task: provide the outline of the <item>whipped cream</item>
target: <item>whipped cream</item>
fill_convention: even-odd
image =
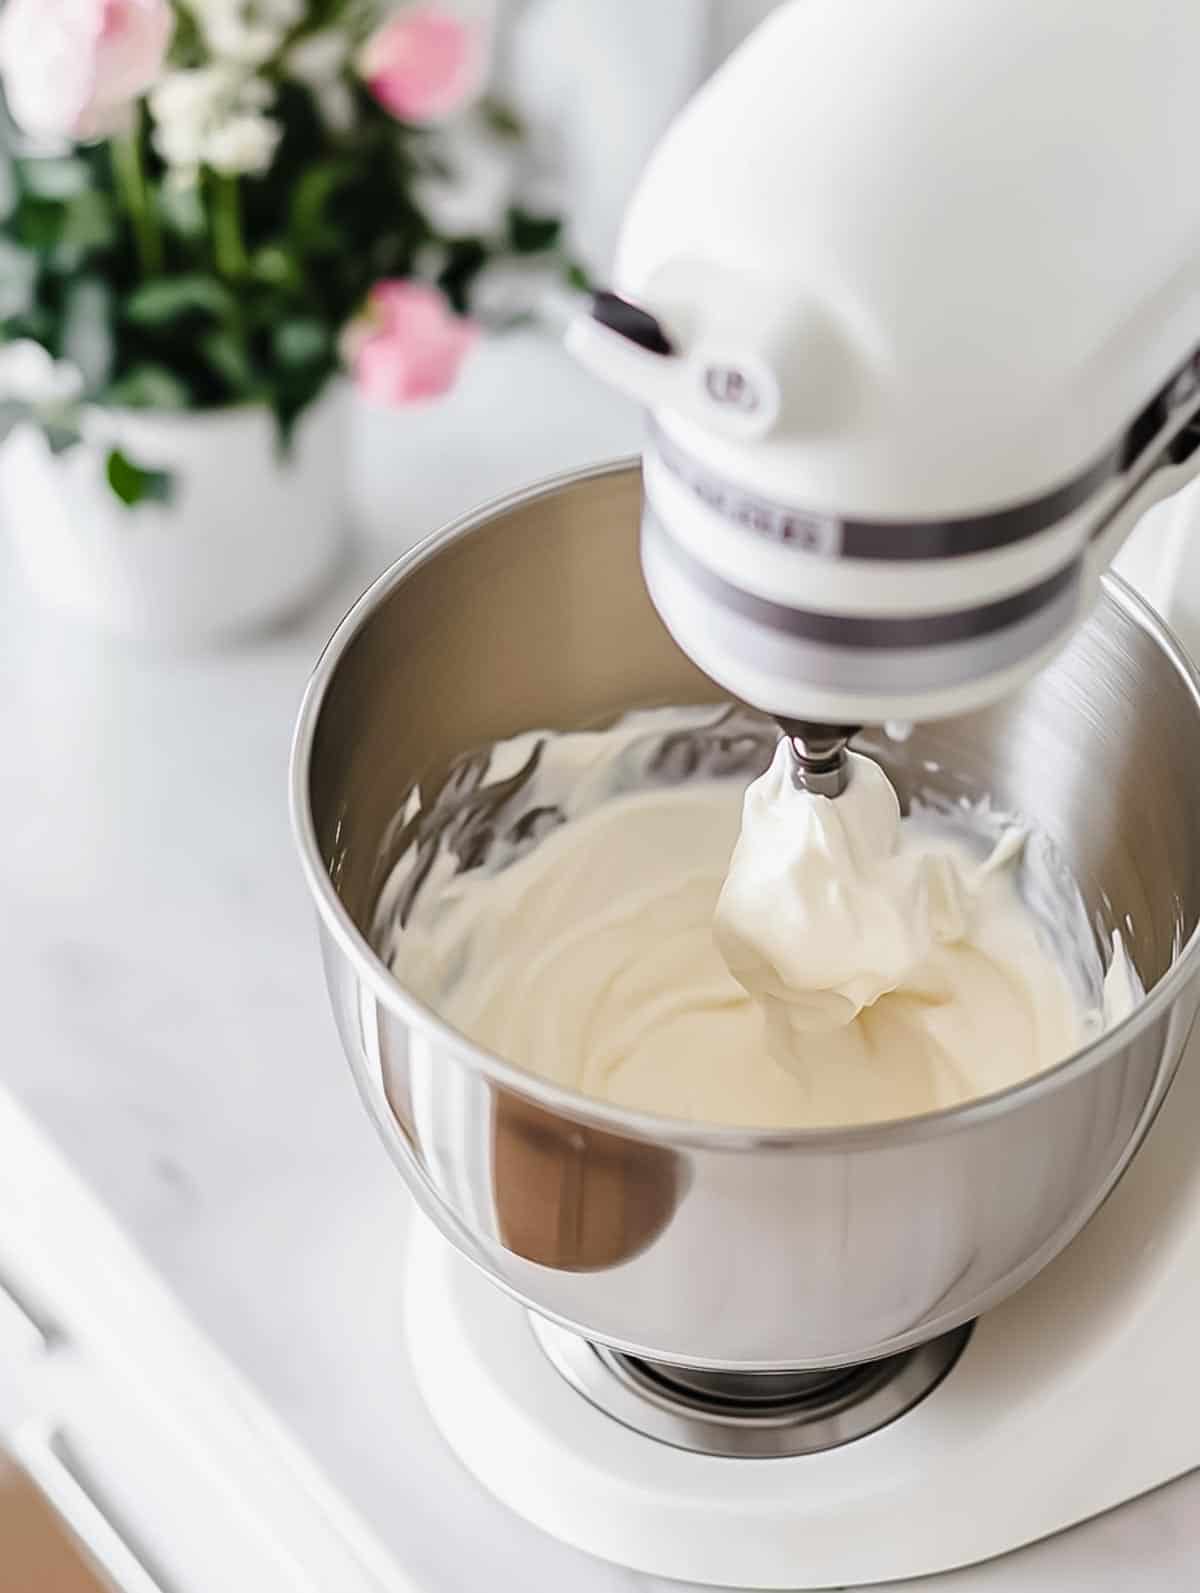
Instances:
[[[1009,1086],[1063,1059],[1128,1010],[1140,992],[1118,938],[1107,980],[1075,886],[1062,871],[1041,882],[1040,907],[1052,906],[1054,923],[1034,915],[1017,888],[1024,834],[981,809],[982,845],[957,810],[953,824],[933,812],[902,819],[895,793],[879,765],[855,756],[848,790],[834,802],[792,789],[785,748],[747,790],[745,772],[719,774],[729,756],[663,757],[679,728],[704,735],[696,710],[639,715],[608,733],[516,738],[495,750],[480,793],[492,843],[485,856],[463,842],[464,820],[457,816],[433,851],[400,859],[381,898],[375,942],[402,982],[476,1043],[557,1083],[626,1107],[714,1123],[764,1127],[848,1125],[916,1115]],[[485,797],[533,763],[532,773],[499,806]]]
[[[1066,1057],[1123,1012],[1128,984],[1120,951],[1101,1015],[1083,1010],[1061,966],[1015,888],[1014,867],[1026,843],[1023,829],[1006,827],[985,856],[927,817],[903,821],[895,791],[877,762],[852,753],[847,789],[835,801],[795,789],[787,745],[781,742],[770,768],[745,794],[741,831],[717,906],[714,936],[730,970],[763,1010],[773,1057],[805,1082],[833,1067],[856,1120],[870,1109],[878,1058],[888,1073],[888,1095],[911,1112],[999,1089]]]

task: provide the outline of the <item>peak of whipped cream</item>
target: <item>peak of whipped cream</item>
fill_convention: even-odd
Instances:
[[[848,787],[834,800],[795,788],[787,743],[781,742],[769,769],[745,793],[740,834],[715,911],[714,938],[731,973],[763,1010],[772,1052],[779,1065],[804,1072],[819,1035],[844,1049],[851,1041],[828,1033],[857,1026],[859,1038],[902,1054],[920,1028],[931,1056],[939,1054],[961,1069],[969,1065],[968,1046],[999,1084],[1000,1065],[989,1059],[1016,1051],[1046,1066],[1128,1011],[1134,986],[1118,936],[1101,1017],[1083,1009],[1037,922],[1018,894],[1013,873],[1024,847],[1027,832],[1013,824],[1003,829],[984,854],[930,820],[902,819],[898,798],[882,768],[870,758],[851,753]]]
[[[787,744],[781,741],[769,770],[748,788],[743,802],[741,831],[715,911],[716,942],[731,972],[750,994],[771,1006],[784,1006],[793,1029],[816,1031],[844,1026],[884,995],[900,989],[927,962],[935,946],[963,941],[968,933],[983,870],[943,843],[904,844],[899,799],[881,767],[870,759],[851,753],[848,787],[834,800],[794,788]]]

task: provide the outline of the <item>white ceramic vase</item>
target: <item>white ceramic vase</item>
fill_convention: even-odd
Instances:
[[[339,555],[345,533],[345,394],[334,386],[301,418],[289,453],[279,452],[273,416],[258,406],[192,414],[96,410],[86,417],[83,443],[55,457],[34,427],[19,427],[0,450],[0,516],[33,588],[45,602],[118,634],[171,646],[204,646],[258,630],[299,610],[327,578]],[[169,502],[124,506],[105,480],[106,460],[115,447],[141,468],[168,471],[174,484]]]

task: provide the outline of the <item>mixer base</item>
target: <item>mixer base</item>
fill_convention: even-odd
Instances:
[[[762,1588],[809,1589],[861,1585],[928,1575],[990,1558],[1089,1518],[1200,1465],[1200,1380],[1193,1375],[1195,1323],[1200,1319],[1200,1160],[1194,1152],[1194,1123],[1200,1119],[1200,1042],[1193,1040],[1161,1115],[1126,1178],[1081,1236],[1029,1286],[979,1321],[959,1358],[937,1387],[899,1418],[859,1439],[813,1454],[759,1460],[694,1453],[636,1432],[583,1397],[548,1360],[524,1310],[457,1255],[422,1221],[413,1230],[407,1328],[414,1369],[428,1406],[452,1448],[482,1483],[524,1518],[583,1550],[640,1571],[694,1582]]]
[[[614,1352],[533,1315],[529,1325],[547,1357],[572,1387],[600,1410],[643,1436],[700,1454],[755,1459],[815,1454],[858,1440],[903,1415],[931,1393],[953,1367],[970,1336],[971,1326],[959,1328],[913,1349],[873,1363],[815,1372],[745,1374],[689,1371]]]

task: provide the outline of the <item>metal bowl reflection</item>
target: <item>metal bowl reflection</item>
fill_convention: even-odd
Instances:
[[[1130,1019],[1060,1066],[1005,1092],[925,1117],[846,1131],[749,1132],[626,1113],[556,1087],[474,1047],[405,992],[367,942],[397,803],[418,777],[428,789],[462,752],[532,727],[573,728],[640,703],[715,701],[721,696],[676,647],[646,597],[638,561],[639,471],[625,463],[553,481],[479,512],[432,538],[379,579],[342,624],[318,665],[299,717],[291,778],[294,821],[306,876],[318,908],[327,976],[342,1039],[367,1106],[417,1199],[445,1235],[498,1283],[550,1319],[619,1350],[654,1361],[749,1371],[830,1367],[894,1354],[980,1314],[1030,1278],[1076,1234],[1120,1177],[1164,1097],[1196,1011],[1200,898],[1200,694],[1194,672],[1155,618],[1115,579],[1067,649],[1031,683],[988,711],[920,728],[884,757],[903,797],[932,782],[947,796],[987,794],[1034,820],[1066,855],[1097,925],[1121,926],[1149,996]]]

